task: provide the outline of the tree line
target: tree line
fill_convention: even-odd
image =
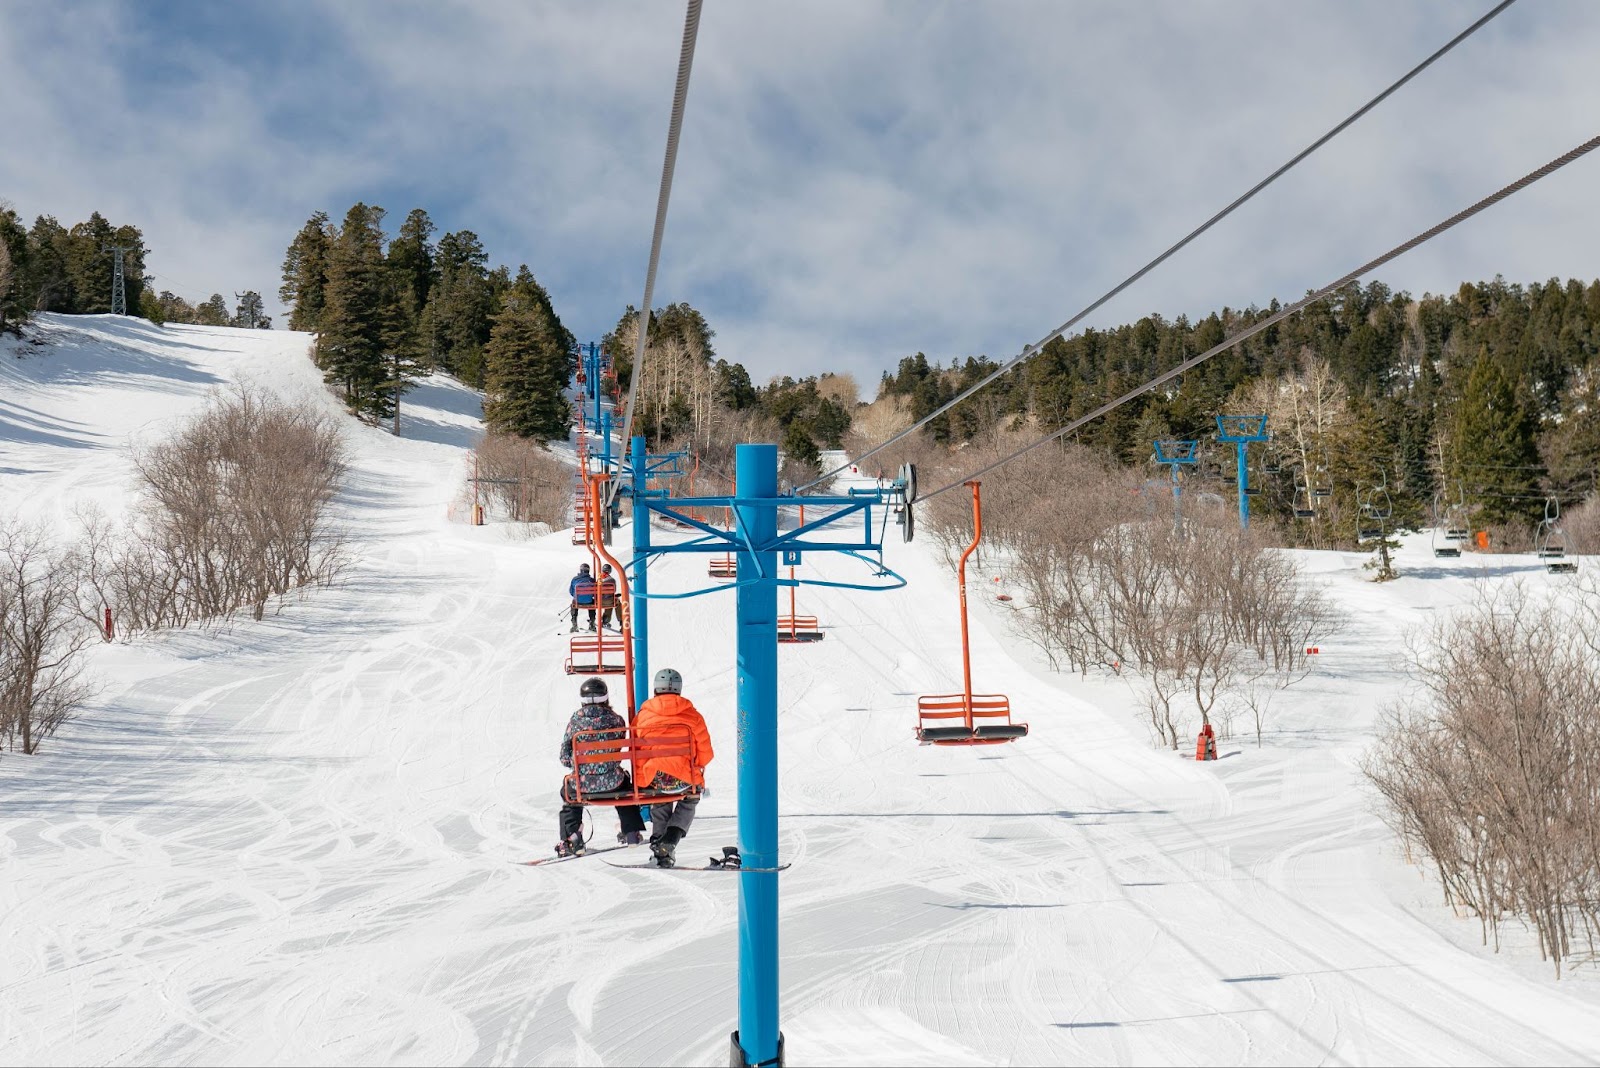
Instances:
[[[400,398],[420,376],[439,369],[485,391],[485,420],[492,431],[542,439],[564,436],[571,422],[562,392],[576,367],[576,340],[557,316],[548,293],[524,264],[514,275],[504,265],[490,270],[482,240],[469,229],[445,233],[435,241],[436,226],[425,209],[410,210],[392,239],[383,231],[385,209],[357,202],[336,226],[322,210],[313,214],[288,244],[279,296],[291,309],[288,327],[318,334],[313,356],[328,382],[338,385],[350,410],[374,422],[397,415]]]
[[[239,295],[235,310],[230,312],[223,294],[213,293],[209,299],[196,305],[168,291],[156,292],[145,265],[148,252],[141,229],[132,225],[114,225],[97,211],[85,222],[64,226],[53,216],[40,214],[29,228],[14,209],[0,204],[0,332],[16,332],[33,313],[102,314],[111,313],[116,248],[122,248],[125,310],[158,324],[169,322],[268,329],[272,326],[259,293],[251,290]]]
[[[1525,529],[1543,517],[1548,497],[1565,506],[1595,492],[1600,453],[1600,280],[1513,284],[1497,279],[1463,284],[1454,294],[1414,297],[1377,282],[1347,287],[1083,428],[1076,439],[1123,465],[1144,465],[1157,438],[1195,439],[1207,444],[1195,477],[1230,498],[1236,475],[1233,448],[1215,445],[1217,414],[1267,414],[1272,441],[1252,448],[1248,481],[1259,491],[1252,508],[1281,520],[1299,543],[1324,547],[1354,540],[1362,496],[1381,484],[1392,496],[1397,526],[1423,526],[1448,505],[1464,504],[1465,520],[1483,528]],[[1032,432],[1054,430],[1278,311],[1276,300],[1266,308],[1223,309],[1195,321],[1150,315],[1129,324],[1052,341],[1028,362],[930,423],[925,434],[938,444],[961,444],[1000,425]],[[878,392],[915,419],[927,415],[997,367],[985,357],[969,357],[942,368],[918,352],[881,377]],[[1318,488],[1332,491],[1316,500],[1314,521],[1296,517]]]
[[[829,374],[799,378],[785,375],[759,387],[743,364],[718,357],[712,344],[715,334],[702,313],[686,303],[677,303],[652,312],[635,416],[635,426],[655,450],[680,449],[691,451],[721,469],[731,462],[732,446],[740,440],[771,440],[779,443],[793,479],[818,474],[820,449],[841,447],[858,401],[856,381],[849,374]],[[602,340],[624,390],[630,380],[638,330],[638,310],[630,305]]]

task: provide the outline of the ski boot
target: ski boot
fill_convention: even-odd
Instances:
[[[624,846],[635,846],[644,844],[645,840],[644,833],[637,831],[618,832],[617,839],[618,844]]]
[[[586,851],[586,846],[580,834],[576,832],[568,838],[563,840],[556,845],[555,850],[558,857],[575,857],[583,855]]]
[[[675,855],[676,843],[668,839],[663,838],[658,840],[652,839],[650,845],[651,853],[657,867],[664,868],[675,868]]]

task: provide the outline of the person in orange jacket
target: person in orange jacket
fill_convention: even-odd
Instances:
[[[648,790],[669,791],[688,789],[690,794],[674,802],[654,802],[650,809],[651,829],[650,848],[657,867],[674,867],[676,846],[688,834],[704,785],[704,770],[715,756],[704,718],[693,704],[681,695],[683,682],[681,674],[673,668],[663,668],[655,672],[652,697],[638,708],[632,728],[636,737],[646,737],[664,727],[688,727],[692,743],[692,753],[688,756],[662,756],[643,761],[638,768],[638,779]]]

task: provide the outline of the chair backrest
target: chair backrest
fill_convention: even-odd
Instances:
[[[573,767],[576,772],[581,766],[608,763],[624,759],[643,760],[675,756],[693,757],[693,741],[688,726],[674,725],[660,728],[640,737],[632,730],[614,729],[576,732],[573,737]]]
[[[966,696],[962,694],[919,696],[918,703],[919,718],[926,720],[951,719],[966,719]],[[1009,697],[996,694],[973,694],[971,701],[971,713],[974,720],[982,718],[1002,718],[1009,723],[1010,719]]]

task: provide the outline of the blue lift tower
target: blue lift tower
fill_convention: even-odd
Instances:
[[[1217,415],[1216,420],[1218,429],[1217,440],[1222,443],[1231,443],[1236,445],[1238,501],[1241,531],[1249,528],[1249,496],[1254,492],[1248,481],[1247,444],[1268,441],[1270,437],[1266,430],[1267,415]]]

